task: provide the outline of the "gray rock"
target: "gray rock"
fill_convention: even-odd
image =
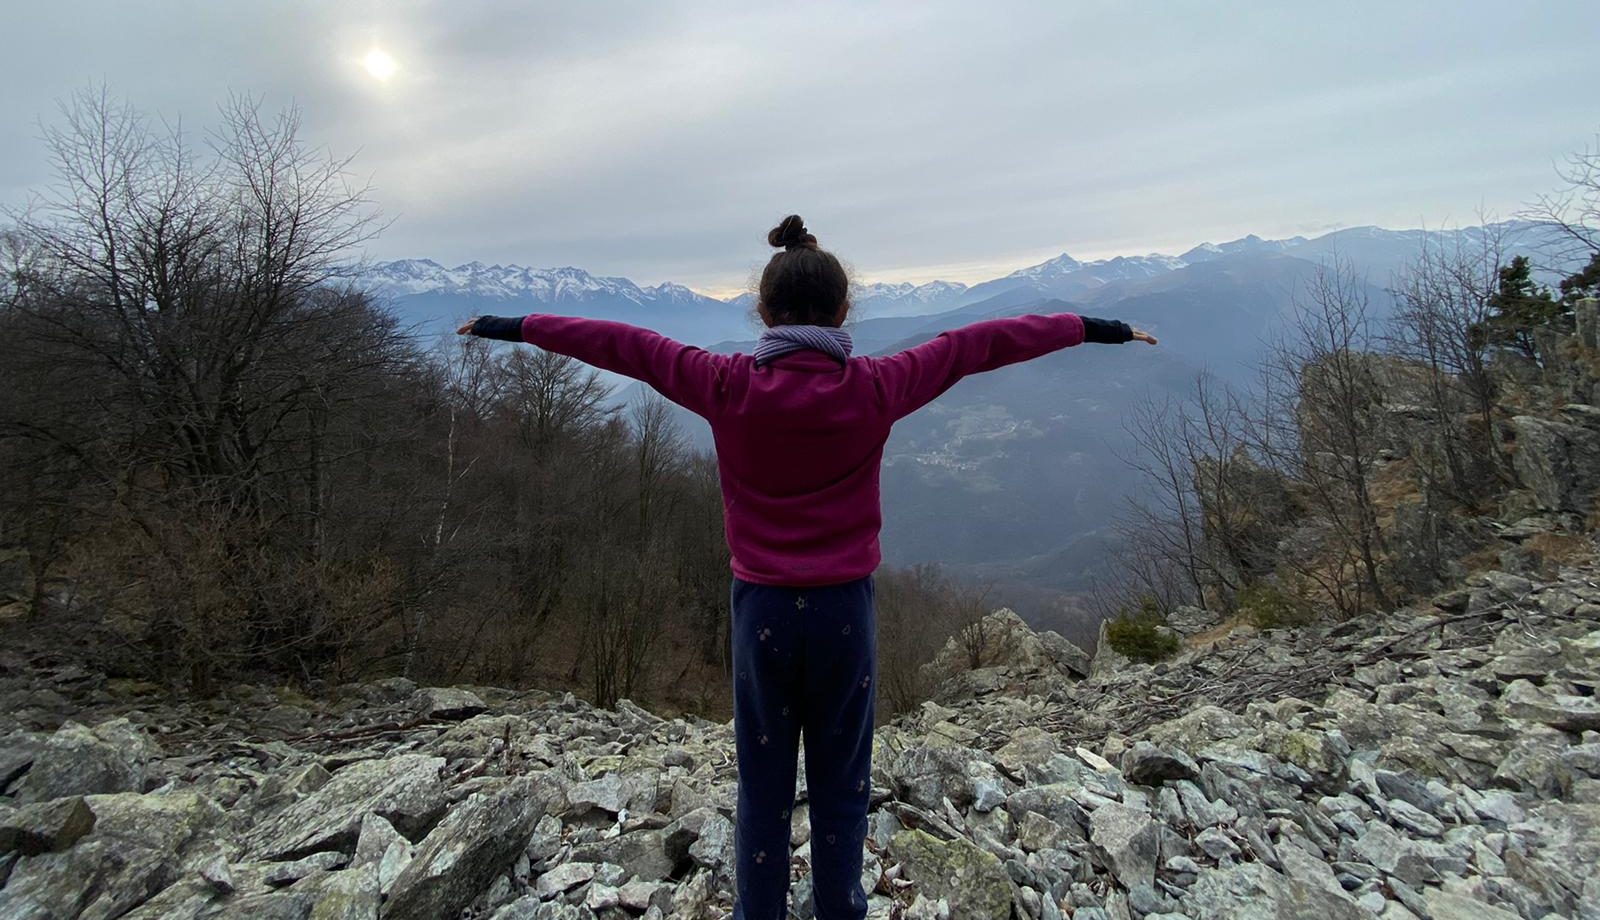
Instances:
[[[593,911],[599,911],[618,906],[620,902],[619,890],[615,887],[597,882],[590,885],[585,894],[584,906]]]
[[[536,777],[517,777],[490,791],[475,793],[453,807],[417,847],[415,855],[395,880],[385,903],[385,917],[394,920],[419,920],[456,915],[477,896],[495,875],[507,869],[554,798],[553,792]]]
[[[307,891],[284,896],[276,892],[260,892],[224,898],[210,883],[199,877],[183,877],[127,913],[120,915],[121,920],[171,920],[175,918],[213,917],[241,906],[253,912],[246,916],[281,917],[302,920],[309,917],[315,901]],[[100,916],[86,911],[83,917]]]
[[[580,813],[591,808],[600,808],[614,815],[626,810],[633,812],[649,811],[654,809],[658,793],[659,775],[656,771],[612,771],[593,779],[573,784],[566,792],[573,813]]]
[[[597,868],[597,864],[568,862],[557,866],[542,874],[538,877],[535,888],[540,898],[547,900],[585,883],[594,878]]]
[[[1564,796],[1573,784],[1572,770],[1563,762],[1561,754],[1564,748],[1542,738],[1530,738],[1515,744],[1492,774],[1492,782],[1498,787],[1529,793],[1544,798],[1558,798]]]
[[[1342,891],[1335,893],[1320,883],[1299,880],[1274,871],[1261,863],[1247,861],[1228,868],[1205,872],[1185,893],[1179,908],[1194,920],[1365,920],[1369,915]]]
[[[1485,587],[1491,598],[1497,601],[1516,601],[1529,595],[1533,589],[1533,583],[1523,576],[1492,570],[1474,575],[1468,582],[1472,585]]]
[[[1250,732],[1250,725],[1242,717],[1213,705],[1202,705],[1177,718],[1150,728],[1146,733],[1150,741],[1160,747],[1188,751],[1196,751],[1222,741],[1230,741]]]
[[[1147,812],[1114,802],[1101,805],[1091,816],[1089,839],[1122,885],[1130,889],[1137,885],[1153,885],[1156,866],[1159,860],[1159,829]]]
[[[358,835],[354,861],[358,865],[372,865],[376,867],[380,891],[386,895],[391,889],[394,881],[410,860],[413,850],[411,843],[397,832],[386,819],[374,814],[363,815]]]
[[[75,722],[65,722],[33,755],[30,768],[17,785],[15,797],[19,804],[41,802],[66,796],[143,791],[148,761],[160,754],[159,748],[124,717],[91,728]]]
[[[1217,627],[1221,622],[1220,616],[1213,612],[1199,607],[1189,606],[1179,606],[1167,615],[1167,625],[1182,636],[1192,636]]]
[[[1373,780],[1383,796],[1392,799],[1398,799],[1432,815],[1438,815],[1443,807],[1443,801],[1427,788],[1426,784],[1411,777],[1388,770],[1379,769],[1373,772]]]
[[[1580,732],[1588,730],[1600,730],[1600,698],[1548,693],[1524,679],[1517,679],[1507,686],[1502,695],[1508,714],[1514,717],[1540,722],[1565,731]]]
[[[128,912],[177,880],[186,869],[195,868],[214,853],[216,834],[224,820],[223,810],[208,798],[191,793],[176,792],[164,795],[127,793],[87,796],[85,801],[95,816],[94,829],[67,850],[24,857],[15,863],[0,895],[0,917],[116,917]]]
[[[309,879],[294,887],[303,888],[315,899],[309,920],[371,920],[379,915],[380,905],[383,901],[379,886],[376,866],[363,866],[331,872]]]
[[[237,888],[227,860],[219,854],[202,862],[197,870],[200,877],[212,891],[224,895],[233,893]]]
[[[891,839],[889,855],[899,863],[906,877],[917,884],[919,894],[948,901],[950,920],[986,920],[1009,916],[1017,888],[998,858],[962,838],[943,841],[919,830],[900,831]]]
[[[1113,649],[1108,637],[1109,619],[1100,623],[1094,654],[1090,666],[1091,676],[1098,678],[1125,673],[1132,665],[1131,660]]]
[[[271,773],[262,781],[255,794],[255,802],[258,807],[269,808],[284,802],[294,801],[319,789],[331,779],[332,775],[319,761],[304,766]]]
[[[1088,676],[1092,659],[1086,652],[1053,631],[1034,632],[1013,610],[1003,608],[995,611],[972,623],[950,638],[931,662],[924,666],[924,674],[932,685],[972,670],[994,669],[1017,675],[1040,674],[1072,678]]]
[[[1027,812],[1017,829],[1016,836],[1017,845],[1026,851],[1030,852],[1060,847],[1066,844],[1066,839],[1059,824],[1040,814],[1033,812]]]
[[[1385,810],[1391,823],[1396,824],[1409,830],[1416,834],[1427,837],[1438,837],[1444,833],[1444,824],[1431,815],[1402,800],[1396,799],[1386,803]]]
[[[1199,777],[1200,769],[1193,759],[1181,751],[1166,751],[1146,741],[1138,741],[1124,753],[1121,759],[1121,770],[1127,780],[1142,785],[1158,785],[1170,780],[1193,780]]]
[[[479,696],[467,690],[451,687],[428,687],[415,690],[408,704],[413,713],[422,718],[449,720],[466,719],[487,711],[487,706]]]
[[[642,912],[658,899],[659,894],[672,888],[670,884],[634,879],[618,888],[618,901],[624,907],[635,912]]]
[[[384,818],[403,834],[422,835],[433,826],[447,805],[440,773],[446,762],[441,758],[404,753],[384,759],[363,761],[341,768],[326,785],[284,809],[248,835],[247,841],[251,854],[260,859],[291,859],[324,849],[354,850],[363,818],[370,813]]]
[[[584,862],[611,863],[621,866],[631,875],[641,880],[652,881],[669,878],[678,869],[678,861],[668,851],[667,842],[668,832],[662,828],[624,833],[609,839],[580,846],[574,849],[572,858]]]
[[[939,809],[943,799],[948,798],[956,808],[964,808],[974,803],[976,794],[968,765],[978,753],[965,748],[916,745],[897,753],[890,765],[890,772],[897,796],[922,809]]]
[[[1214,801],[1208,798],[1204,791],[1192,782],[1180,781],[1176,786],[1182,807],[1191,824],[1198,828],[1202,828],[1219,825],[1231,825],[1239,819],[1239,812],[1226,802]]]
[[[1429,888],[1422,894],[1432,920],[1520,920],[1520,916],[1516,913],[1499,908],[1462,894],[1449,892],[1435,888]]]
[[[1005,806],[1013,821],[1019,822],[1025,820],[1027,814],[1036,813],[1051,820],[1067,834],[1082,840],[1087,832],[1089,820],[1081,805],[1074,799],[1074,793],[1079,791],[1079,787],[1069,783],[1054,783],[1038,786],[1025,787],[1009,796]]]
[[[1600,435],[1592,426],[1522,414],[1511,419],[1508,426],[1516,438],[1516,449],[1513,453],[1513,468],[1523,485],[1532,493],[1541,510],[1587,512],[1600,481]]]
[[[1208,827],[1195,837],[1195,843],[1203,852],[1213,860],[1220,861],[1230,858],[1237,858],[1241,853],[1240,848],[1227,834],[1214,827]]]
[[[72,796],[24,806],[0,817],[0,853],[18,852],[25,857],[67,849],[92,830],[96,820],[95,815],[81,796]]]
[[[1320,891],[1327,897],[1335,901],[1354,905],[1355,901],[1338,882],[1332,869],[1324,860],[1291,843],[1287,843],[1276,850],[1284,874],[1293,881]]]
[[[1552,642],[1533,646],[1526,646],[1493,660],[1490,671],[1500,680],[1509,682],[1521,679],[1532,679],[1543,680],[1561,665],[1561,645]]]
[[[1046,630],[1037,634],[1038,638],[1046,653],[1059,670],[1072,677],[1085,678],[1089,676],[1092,670],[1092,657],[1085,650],[1053,631]]]
[[[1375,820],[1368,823],[1365,833],[1354,843],[1352,851],[1356,857],[1398,880],[1412,886],[1438,880],[1441,867],[1457,868],[1461,861],[1440,844],[1430,841],[1417,841],[1402,836],[1387,825]]]
[[[701,827],[698,836],[688,850],[688,855],[698,865],[714,869],[732,864],[734,827],[728,819],[719,814],[713,814]],[[774,857],[784,857],[788,854],[773,854]]]
[[[278,888],[285,887],[317,872],[324,872],[342,867],[348,863],[350,857],[341,853],[330,851],[324,851],[311,854],[296,860],[271,863],[262,877],[262,881],[269,887]]]

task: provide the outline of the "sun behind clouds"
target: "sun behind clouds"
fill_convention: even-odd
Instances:
[[[399,66],[393,57],[379,47],[373,47],[361,61],[367,73],[380,82],[387,82],[397,71]]]

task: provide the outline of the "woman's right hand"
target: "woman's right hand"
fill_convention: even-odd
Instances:
[[[475,324],[477,324],[478,316],[470,319],[460,326],[457,331],[458,335],[470,335],[474,333]]]
[[[1151,335],[1139,329],[1132,329],[1132,341],[1141,341],[1153,346],[1157,344],[1157,339]]]

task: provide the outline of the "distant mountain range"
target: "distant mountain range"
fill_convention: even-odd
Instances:
[[[622,277],[596,276],[576,267],[542,268],[474,262],[448,267],[427,258],[374,263],[356,279],[362,286],[389,299],[403,318],[425,325],[440,324],[480,312],[537,310],[637,322],[700,345],[744,340],[752,336],[753,292],[722,301],[670,282],[646,287]],[[1319,236],[1269,240],[1253,235],[1220,244],[1203,243],[1179,255],[1151,254],[1082,262],[1068,254],[971,286],[957,282],[933,281],[921,284],[857,283],[852,293],[857,321],[934,315],[983,303],[1005,294],[1008,302],[1051,298],[1076,300],[1101,287],[1151,279],[1194,265],[1244,255],[1288,255],[1317,263],[1336,253],[1347,257],[1377,285],[1386,286],[1390,275],[1414,259],[1426,241],[1448,246],[1480,239],[1486,228],[1475,227],[1449,231],[1392,230],[1361,226]],[[1514,239],[1539,235],[1538,226],[1524,222],[1509,222],[1487,227]]]
[[[1440,232],[1365,227],[1270,241],[1253,235],[1220,244],[1201,244],[1179,255],[1132,256],[1087,262],[1064,255],[970,287],[955,283],[857,285],[851,331],[859,354],[897,352],[959,325],[997,316],[1068,310],[1129,321],[1159,335],[1160,348],[1086,346],[969,379],[896,426],[886,448],[883,478],[885,559],[895,565],[933,560],[996,581],[998,602],[1010,603],[1034,622],[1050,622],[1049,598],[1081,591],[1117,557],[1108,524],[1142,483],[1123,460],[1133,448],[1125,421],[1140,398],[1184,395],[1202,369],[1235,384],[1249,382],[1262,346],[1320,263],[1337,253],[1366,275],[1371,316],[1380,321],[1391,311],[1390,280],[1427,245],[1476,247],[1490,231],[1506,239],[1509,252],[1545,252],[1549,238],[1537,225],[1515,223]],[[551,312],[630,321],[717,351],[748,351],[755,337],[751,294],[723,302],[670,283],[649,287],[572,268],[542,269],[472,263],[449,269],[425,259],[376,264],[359,282],[387,299],[403,318],[426,330],[477,313]],[[686,411],[679,418],[694,444],[710,449],[709,429]],[[643,386],[631,383],[618,392],[624,401],[639,397]]]

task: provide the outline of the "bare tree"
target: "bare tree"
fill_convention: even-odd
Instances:
[[[641,545],[653,531],[657,516],[670,512],[671,508],[662,506],[673,498],[671,492],[664,488],[669,478],[678,471],[685,453],[685,442],[673,418],[672,404],[652,390],[635,404],[629,416],[634,434],[637,493],[637,529]]]
[[[885,706],[889,714],[911,710],[927,697],[931,689],[927,672],[923,667],[939,653],[954,628],[956,615],[949,592],[947,577],[934,565],[919,565],[904,569],[880,569],[875,577],[878,636],[880,706]]]
[[[1337,258],[1319,267],[1295,302],[1296,311],[1283,335],[1271,347],[1265,364],[1273,398],[1262,407],[1252,438],[1252,449],[1292,475],[1327,531],[1319,542],[1331,556],[1286,559],[1298,563],[1297,573],[1319,585],[1344,615],[1353,615],[1372,603],[1384,607],[1389,602],[1379,574],[1385,545],[1372,492],[1372,477],[1378,458],[1376,408],[1381,400],[1371,349],[1377,339],[1369,323],[1367,287],[1348,260]]]
[[[1566,243],[1551,254],[1560,264],[1583,263],[1600,254],[1600,137],[1596,137],[1595,145],[1568,156],[1566,162],[1557,168],[1557,173],[1564,186],[1558,191],[1538,197],[1521,216],[1557,229]]]
[[[1485,330],[1494,313],[1492,304],[1507,246],[1503,228],[1486,222],[1475,240],[1458,233],[1452,247],[1425,236],[1420,256],[1394,281],[1398,306],[1385,343],[1391,351],[1421,367],[1435,437],[1422,453],[1423,462],[1438,468],[1426,470],[1429,480],[1463,508],[1474,508],[1494,486],[1509,481],[1510,471],[1494,437],[1496,386],[1489,369],[1491,345]]]
[[[1230,611],[1235,593],[1269,564],[1263,559],[1280,522],[1266,519],[1275,503],[1241,476],[1251,463],[1246,452],[1244,409],[1238,396],[1204,373],[1196,376],[1194,391],[1187,400],[1147,400],[1135,406],[1126,426],[1136,450],[1122,459],[1142,474],[1150,487],[1143,496],[1130,499],[1125,513],[1115,525],[1132,557],[1128,572],[1134,576],[1121,597],[1109,602],[1117,608],[1150,598],[1165,613],[1181,603],[1209,603]]]
[[[12,274],[10,311],[29,326],[32,346],[55,360],[53,374],[93,393],[96,431],[76,427],[83,413],[22,411],[0,422],[0,437],[26,437],[79,446],[79,457],[95,457],[92,474],[121,496],[117,516],[148,540],[176,539],[168,558],[218,541],[234,572],[255,572],[277,584],[295,566],[321,562],[323,473],[332,459],[324,437],[330,411],[370,397],[409,357],[393,323],[358,292],[338,287],[340,259],[378,228],[362,187],[347,180],[347,161],[329,159],[303,147],[292,110],[268,125],[250,100],[232,99],[205,160],[175,127],[156,132],[137,112],[100,90],[81,93],[64,109],[64,124],[45,131],[58,179],[17,223],[15,234],[31,258]],[[260,589],[238,591],[248,625],[232,634],[247,647],[289,648],[285,635],[312,640],[316,610],[288,607],[281,593]],[[192,631],[173,619],[183,607],[155,605],[148,624],[150,633],[215,643],[218,631]],[[202,523],[203,535],[171,525],[186,518]],[[180,651],[205,659],[212,646],[204,644]],[[271,560],[244,563],[264,547]]]
[[[988,619],[992,609],[989,599],[993,589],[992,582],[962,583],[951,580],[946,583],[945,592],[956,628],[955,635],[971,669],[981,667],[996,646],[995,626]]]

